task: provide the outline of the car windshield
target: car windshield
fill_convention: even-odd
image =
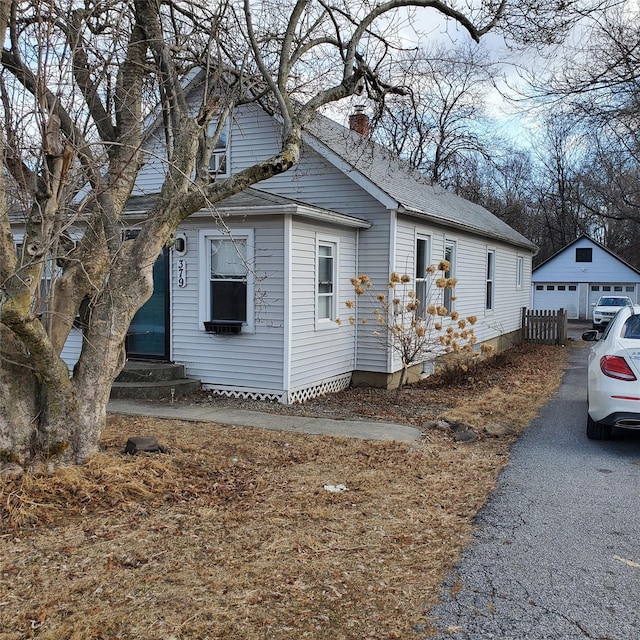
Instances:
[[[622,307],[630,303],[627,298],[620,298],[610,297],[608,298],[601,298],[599,302],[598,301],[598,306],[618,306]]]
[[[633,315],[628,318],[623,327],[622,332],[622,336],[623,338],[640,340],[640,315]]]

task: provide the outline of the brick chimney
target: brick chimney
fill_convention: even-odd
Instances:
[[[368,137],[370,132],[369,117],[364,112],[364,106],[358,104],[355,108],[355,113],[349,116],[349,126],[351,130],[356,132],[365,137]]]

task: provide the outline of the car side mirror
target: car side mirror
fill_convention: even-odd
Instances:
[[[591,307],[595,307],[596,305],[595,301],[594,303],[591,303]]]
[[[591,330],[584,332],[582,335],[582,340],[585,341],[598,341],[598,336],[599,332],[596,330]]]

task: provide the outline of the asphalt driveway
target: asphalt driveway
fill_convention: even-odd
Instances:
[[[495,491],[477,518],[478,533],[443,588],[443,603],[430,612],[435,626],[439,629],[438,640],[570,640],[575,639],[640,640],[640,432],[614,431],[614,440],[605,443],[586,439],[586,364],[588,349],[586,342],[573,344],[570,364],[559,391],[513,448],[509,464],[500,477]]]

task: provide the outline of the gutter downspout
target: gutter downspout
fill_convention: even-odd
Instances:
[[[353,365],[352,372],[358,370],[358,355],[359,351],[358,347],[359,341],[359,311],[358,296],[354,296],[355,304],[354,314],[355,318],[353,353]],[[356,278],[360,274],[359,254],[360,228],[356,228],[355,249],[355,274]]]
[[[284,302],[283,317],[284,328],[283,339],[283,376],[282,381],[284,396],[283,400],[288,405],[291,382],[292,342],[292,298],[291,285],[292,279],[291,274],[292,256],[291,258],[292,242],[292,214],[285,214],[283,218],[283,225],[284,257],[283,264],[284,268],[283,279]]]
[[[387,278],[389,278],[391,273],[395,270],[396,257],[397,237],[398,209],[394,209],[390,211],[389,232],[390,243],[389,252],[389,262],[387,274]],[[386,375],[393,375],[394,371],[394,351],[391,345],[389,336],[387,334],[386,355],[387,359],[386,370]]]

